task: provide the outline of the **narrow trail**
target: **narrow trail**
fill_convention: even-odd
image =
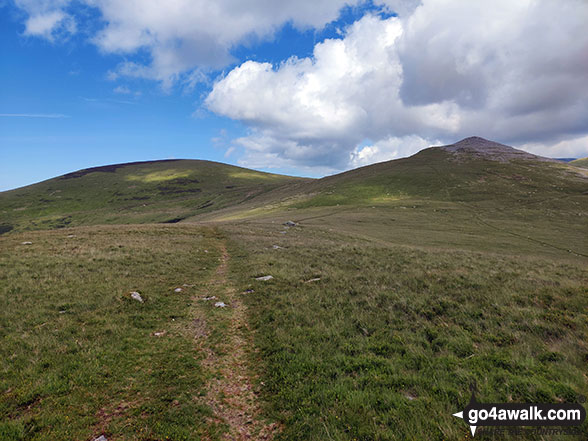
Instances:
[[[221,330],[223,343],[214,351],[210,339],[211,325],[220,325],[214,317],[206,317],[209,324],[203,319],[205,310],[199,306],[194,323],[194,332],[198,348],[206,354],[201,366],[211,374],[204,403],[213,410],[214,416],[210,423],[224,424],[228,426],[228,431],[220,438],[231,441],[254,440],[272,440],[279,426],[273,422],[269,424],[261,419],[261,410],[254,386],[255,378],[248,365],[248,354],[254,350],[247,318],[247,309],[245,304],[238,298],[238,294],[227,278],[229,255],[225,246],[222,242],[220,263],[207,286],[207,297],[216,296],[215,301],[221,301],[229,305],[221,311],[209,311],[215,315],[227,311],[231,314],[220,319],[226,322],[226,328]],[[201,299],[194,299],[199,303],[203,303]]]

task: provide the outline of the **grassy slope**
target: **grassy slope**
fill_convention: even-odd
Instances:
[[[586,220],[588,213],[588,178],[576,172],[577,168],[557,162],[517,161],[501,162],[463,156],[456,161],[452,155],[437,148],[430,148],[409,158],[377,164],[322,179],[279,188],[245,203],[193,218],[238,222],[253,219],[270,222],[291,219],[311,225],[333,228],[398,244],[409,243],[422,246],[441,246],[451,243],[473,250],[491,249],[496,250],[527,249],[526,242],[534,242],[533,251],[545,254],[561,250],[588,255]]]
[[[233,276],[242,290],[253,289],[247,298],[257,339],[265,365],[261,368],[269,414],[284,422],[283,440],[468,440],[468,427],[450,414],[462,409],[469,400],[469,383],[476,381],[480,399],[487,402],[557,402],[575,400],[578,394],[588,395],[586,382],[588,349],[587,259],[562,252],[544,257],[535,255],[532,243],[514,244],[510,250],[493,249],[487,244],[484,251],[466,251],[460,238],[445,237],[444,249],[397,245],[350,235],[343,229],[306,226],[291,228],[284,234],[281,225],[249,222],[225,227],[235,239]],[[253,277],[270,274],[275,278],[269,282],[256,282]],[[539,439],[528,435],[511,439]],[[554,440],[569,437],[549,437]]]
[[[585,379],[588,335],[586,311],[587,264],[586,179],[565,164],[518,162],[507,163],[463,158],[457,162],[440,149],[429,149],[411,158],[379,164],[315,181],[292,180],[288,185],[268,185],[256,196],[242,192],[232,199],[224,193],[226,175],[215,181],[219,210],[196,215],[195,220],[223,220],[222,227],[233,238],[231,278],[238,287],[256,290],[247,300],[264,363],[254,362],[266,386],[267,411],[284,422],[283,439],[345,440],[424,439],[442,440],[466,439],[467,426],[449,415],[462,408],[468,398],[467,383],[477,380],[482,400],[569,400],[579,393],[587,394]],[[79,222],[138,222],[194,214],[178,203],[200,195],[176,195],[169,210],[169,196],[158,194],[157,184],[143,178],[141,188],[150,188],[152,205],[142,218],[138,206],[113,215],[96,207],[88,211],[97,219],[73,216]],[[253,276],[273,273],[275,280],[266,284],[252,281]],[[301,227],[285,229],[280,224],[289,218],[301,222]],[[11,232],[4,240],[26,240]],[[169,175],[170,162],[157,171]],[[10,411],[23,419],[25,409]],[[178,234],[190,224],[176,225]],[[14,278],[28,277],[23,269]],[[9,262],[15,250],[5,253]],[[259,179],[248,188],[259,188]],[[303,283],[318,276],[321,281]],[[81,278],[71,286],[83,286]],[[23,227],[40,228],[30,222]],[[42,269],[38,262],[29,266]]]
[[[211,425],[204,425],[211,411],[197,399],[204,391],[205,374],[200,366],[199,355],[194,352],[194,337],[189,309],[193,296],[216,267],[219,256],[216,233],[196,227],[158,226],[109,226],[23,233],[0,237],[0,440],[87,440],[105,433],[110,440],[194,440],[207,431],[212,439],[218,439]],[[138,290],[146,301],[142,304],[130,298],[129,292]],[[184,284],[194,285],[176,294],[173,289]],[[163,337],[153,336],[158,331],[167,331]],[[21,245],[25,239],[33,245]]]
[[[1,229],[10,230],[46,229],[89,224],[118,224],[178,221],[195,214],[214,210],[249,199],[282,185],[304,180],[278,175],[265,173],[208,161],[184,160],[173,160],[117,165],[79,171],[16,190],[0,193]]]
[[[575,166],[584,168],[588,168],[588,158],[581,158],[570,162],[570,164]]]

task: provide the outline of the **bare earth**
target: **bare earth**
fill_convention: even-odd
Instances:
[[[229,310],[230,316],[227,329],[223,331],[224,337],[222,352],[216,353],[211,348],[207,326],[201,310],[195,313],[194,331],[198,349],[204,352],[205,357],[201,364],[210,374],[205,403],[213,410],[214,416],[209,423],[229,426],[227,431],[221,439],[234,441],[249,440],[271,440],[278,427],[277,423],[268,423],[261,419],[261,411],[254,386],[256,379],[248,366],[248,354],[254,351],[249,327],[246,318],[246,306],[239,298],[234,288],[227,279],[229,255],[224,244],[222,244],[220,263],[214,275],[208,284],[206,297],[215,296],[229,306],[223,310]],[[195,301],[201,303],[201,298]]]

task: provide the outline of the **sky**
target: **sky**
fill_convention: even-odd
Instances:
[[[114,163],[171,158],[206,159],[277,173],[318,177],[373,163],[408,156],[432,145],[450,144],[468,136],[480,136],[548,157],[588,157],[588,0],[305,0],[41,0],[0,0],[0,192],[83,168]]]

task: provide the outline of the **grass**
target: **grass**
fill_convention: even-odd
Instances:
[[[104,432],[110,440],[219,439],[227,429],[205,403],[211,373],[204,370],[201,348],[221,360],[232,358],[228,335],[235,332],[234,313],[192,299],[205,293],[225,294],[232,289],[246,302],[255,345],[244,348],[263,410],[262,420],[281,422],[280,440],[470,440],[468,427],[450,414],[462,409],[469,399],[469,384],[476,381],[481,402],[572,402],[579,394],[588,395],[588,282],[587,201],[585,173],[571,164],[514,160],[508,163],[464,156],[456,158],[438,149],[428,149],[410,158],[378,164],[318,180],[296,179],[202,161],[164,161],[85,170],[0,195],[0,373],[0,440],[89,439]],[[210,283],[227,239],[230,257],[226,282]],[[208,325],[206,343],[194,343],[195,322]],[[128,298],[133,289],[146,297],[144,305]],[[254,281],[256,276],[274,275],[270,282]],[[298,221],[299,227],[284,228],[284,220]],[[249,342],[248,326],[239,326],[239,330]],[[183,284],[192,285],[179,294],[172,291]],[[544,440],[540,435],[512,439]],[[192,221],[205,221],[216,226],[198,226]]]
[[[122,164],[78,171],[23,188],[0,193],[0,232],[63,228],[84,225],[110,224],[165,223],[175,223],[190,217],[203,214],[240,203],[284,185],[305,181],[304,179],[259,172],[208,161],[184,160],[168,160],[139,163]]]
[[[211,411],[200,400],[204,392],[205,377],[195,350],[189,310],[192,299],[218,264],[217,235],[212,231],[194,227],[152,226],[114,227],[93,227],[12,235],[1,239],[0,352],[0,440],[51,440],[60,439],[83,440],[104,434],[111,440],[194,440],[206,433],[214,439],[217,435],[205,423]],[[136,290],[145,298],[145,304],[130,299],[129,293]],[[184,284],[195,285],[175,294],[174,289]],[[20,245],[24,240],[32,241],[32,245]],[[166,332],[158,338],[154,332]]]
[[[570,162],[570,164],[574,165],[575,166],[584,168],[588,168],[588,158],[581,158]]]
[[[234,282],[256,291],[248,296],[251,318],[265,365],[263,373],[268,411],[284,423],[283,440],[455,440],[468,438],[468,427],[450,414],[462,409],[469,402],[469,383],[477,382],[480,399],[487,402],[550,402],[575,401],[578,394],[587,394],[586,373],[588,328],[585,261],[570,260],[565,254],[559,261],[523,256],[389,245],[314,228],[291,228],[281,235],[280,228],[248,224],[229,229],[238,240],[234,244]],[[271,282],[254,282],[252,277],[264,274],[275,276]]]

